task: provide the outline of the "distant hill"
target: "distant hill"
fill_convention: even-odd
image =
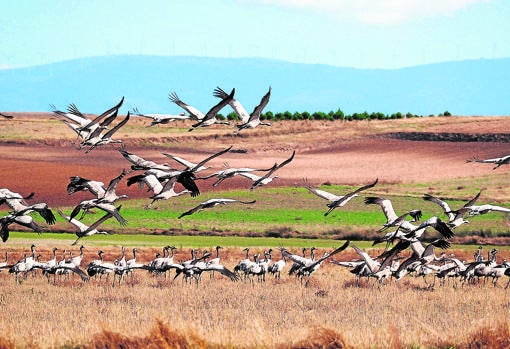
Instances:
[[[216,85],[228,91],[236,87],[236,97],[250,113],[271,85],[272,89],[271,101],[265,111],[279,112],[343,110],[347,115],[356,112],[410,113],[422,115],[438,114],[447,110],[454,115],[510,115],[510,59],[474,60],[433,64],[393,70],[345,68],[325,65],[291,63],[277,60],[254,58],[219,58],[140,56],[125,55],[85,58],[27,68],[0,70],[0,111],[49,111],[49,103],[60,109],[65,109],[69,103],[75,103],[85,113],[99,113],[117,103],[121,97],[126,96],[122,112],[138,107],[141,112],[152,113],[178,113],[181,109],[168,100],[168,94],[174,90],[182,100],[205,111],[218,101],[211,94]],[[226,109],[222,114],[227,114],[232,110]]]

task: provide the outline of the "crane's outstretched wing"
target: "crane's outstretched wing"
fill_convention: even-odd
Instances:
[[[244,107],[237,99],[233,98],[232,99],[229,103],[228,103],[235,112],[239,117],[243,123],[247,122],[250,118],[250,114],[248,113]],[[228,97],[228,93],[227,93],[222,89],[220,87],[216,87],[216,88],[213,93],[213,96],[222,99]]]
[[[252,189],[260,185],[260,183],[270,176],[279,169],[286,165],[292,161],[295,155],[295,150],[294,150],[291,156],[287,159],[279,164],[275,164],[265,175],[261,177],[252,184]]]
[[[171,101],[179,106],[185,110],[189,113],[191,117],[198,121],[203,119],[205,116],[201,111],[196,108],[192,106],[187,104],[181,100],[175,92],[172,92],[169,96],[170,101]]]
[[[98,116],[93,120],[85,126],[79,129],[80,131],[89,130],[90,130],[91,126],[92,126],[100,122],[107,116],[108,116],[113,113],[117,113],[119,109],[122,105],[124,100],[124,97],[122,97],[121,101],[116,105],[106,111]]]
[[[263,96],[260,102],[254,109],[250,116],[250,120],[256,119],[260,118],[262,111],[265,108],[269,101],[271,93],[271,87],[269,87],[269,89],[267,93]]]

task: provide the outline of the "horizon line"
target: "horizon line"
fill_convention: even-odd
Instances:
[[[170,58],[216,59],[231,60],[237,60],[250,59],[272,61],[280,62],[299,65],[320,66],[325,66],[344,69],[371,70],[379,70],[392,71],[411,68],[442,64],[446,64],[473,61],[494,61],[510,59],[510,57],[499,57],[487,58],[483,57],[477,58],[468,58],[464,59],[439,61],[413,65],[405,65],[393,68],[376,67],[374,68],[368,67],[346,66],[335,65],[324,63],[312,63],[298,62],[275,58],[251,56],[230,57],[220,56],[204,56],[182,55],[169,55],[147,54],[109,54],[107,55],[94,55],[60,60],[44,63],[30,65],[10,66],[0,66],[0,72],[4,71],[28,69],[69,62],[91,59],[121,57],[147,57]]]

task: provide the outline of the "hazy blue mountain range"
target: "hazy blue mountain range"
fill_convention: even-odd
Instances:
[[[59,109],[65,109],[69,103],[75,103],[84,113],[99,113],[114,105],[124,96],[125,100],[121,113],[136,107],[144,113],[176,113],[183,110],[168,100],[168,94],[174,90],[183,101],[205,111],[218,102],[211,94],[218,85],[228,92],[235,87],[235,96],[250,113],[271,85],[272,91],[271,100],[265,111],[280,112],[290,111],[327,112],[341,108],[347,115],[356,112],[410,113],[422,115],[438,114],[447,110],[454,115],[510,115],[510,59],[474,60],[432,64],[400,69],[360,69],[311,64],[299,64],[276,60],[256,58],[218,58],[139,56],[128,55],[85,58],[27,68],[9,69],[0,70],[0,111],[50,111],[49,104],[53,104]],[[227,114],[232,110],[228,108],[221,112]]]

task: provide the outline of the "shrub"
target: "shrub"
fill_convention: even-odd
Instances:
[[[284,114],[282,113],[277,113],[274,115],[275,119],[273,120],[284,120]]]
[[[270,111],[267,112],[262,114],[261,116],[261,120],[276,120],[274,114]]]
[[[316,111],[312,113],[307,111],[301,112],[297,111],[293,113],[289,111],[274,113],[270,111],[261,114],[261,120],[270,120],[274,121],[283,120],[346,120],[350,121],[355,120],[378,120],[397,119],[419,117],[424,117],[407,111],[406,115],[398,112],[388,115],[381,112],[371,112],[370,114],[366,111],[360,113],[356,112],[350,115],[345,115],[341,109],[337,109],[336,111],[331,111],[327,113],[320,111]],[[238,114],[231,112],[226,117],[221,114],[217,115],[218,119],[239,120]],[[437,116],[451,116],[450,112],[446,111],[443,113]],[[433,114],[428,116],[434,116]]]
[[[234,112],[230,112],[227,116],[227,119],[230,120],[240,120],[238,115],[236,115],[238,114]]]
[[[315,112],[312,114],[312,118],[315,120],[323,120],[327,119],[327,115],[325,113],[321,112]]]
[[[207,342],[190,331],[176,331],[172,330],[166,325],[162,321],[158,320],[155,326],[147,337],[131,337],[115,332],[105,330],[101,333],[94,336],[89,344],[82,348],[148,348],[146,347],[159,348],[213,348],[218,346]]]
[[[334,115],[334,119],[339,120],[344,120],[345,116],[343,111],[341,109],[337,109],[337,111],[332,115]]]
[[[319,328],[314,330],[310,336],[303,340],[295,344],[290,345],[286,344],[281,345],[277,348],[290,348],[294,349],[303,348],[339,349],[344,348],[351,348],[346,343],[343,337],[335,331],[331,329],[323,328]]]
[[[16,347],[14,343],[4,338],[0,338],[0,348],[9,349],[15,349]]]
[[[466,342],[459,345],[454,343],[445,342],[438,344],[443,347],[460,348],[470,349],[481,348],[510,348],[510,329],[507,323],[502,323],[498,325],[493,327],[484,327],[476,331],[466,338]]]

